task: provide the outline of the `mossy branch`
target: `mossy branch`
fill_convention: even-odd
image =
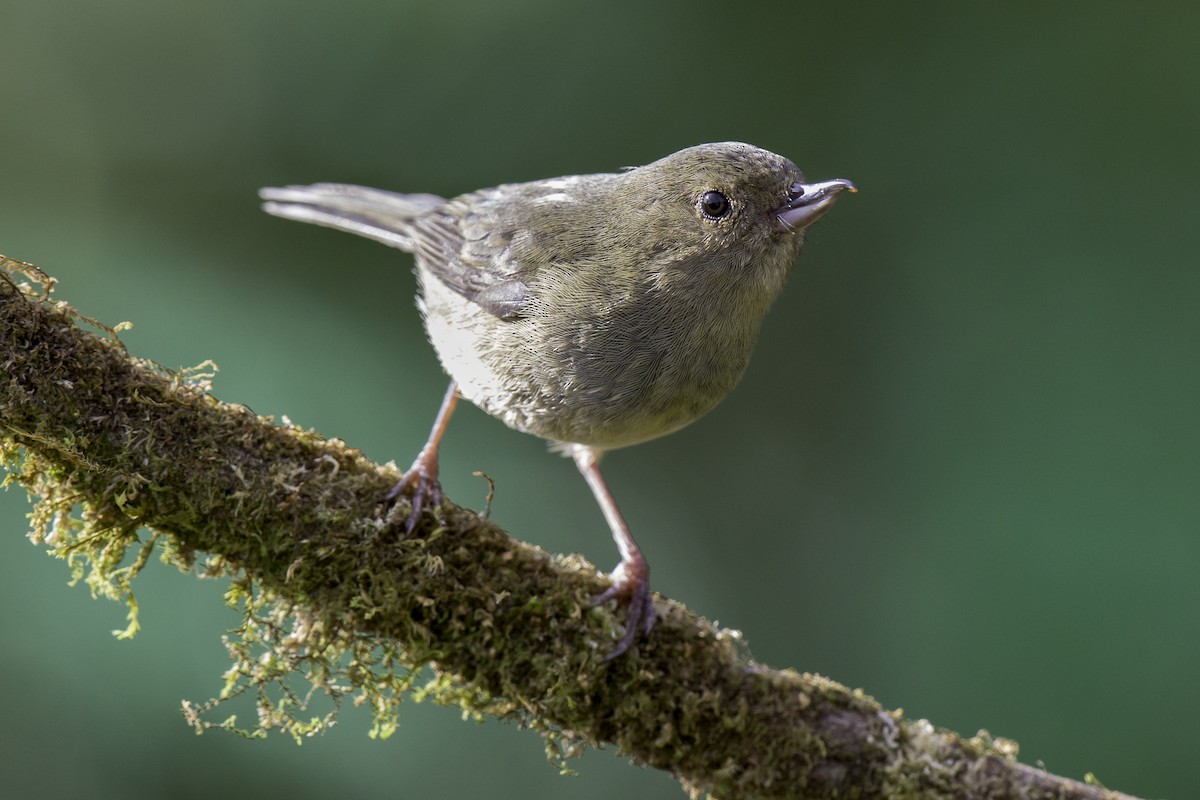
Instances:
[[[112,331],[49,299],[50,280],[32,267],[0,257],[0,453],[15,479],[37,497],[32,538],[53,545],[97,591],[131,600],[130,582],[158,544],[170,561],[202,573],[232,576],[229,599],[246,611],[240,639],[227,644],[235,662],[224,695],[258,692],[259,730],[278,726],[300,736],[328,720],[297,721],[307,695],[293,687],[297,673],[312,693],[371,704],[378,735],[390,732],[400,692],[410,689],[421,665],[432,665],[436,677],[422,688],[477,715],[495,715],[538,728],[563,755],[585,744],[611,743],[637,761],[672,773],[695,795],[707,792],[722,798],[1118,798],[1126,796],[1017,763],[1015,743],[981,734],[968,740],[883,709],[871,698],[816,675],[769,669],[740,655],[735,636],[667,599],[658,599],[660,621],[651,635],[623,657],[603,664],[622,617],[587,601],[604,586],[594,569],[576,557],[556,557],[511,538],[488,520],[447,502],[440,514],[426,514],[408,540],[378,502],[398,476],[334,439],[258,417],[245,408],[216,401],[197,377],[169,372],[129,355]],[[201,727],[205,709],[188,706],[189,718]],[[281,694],[272,702],[264,689],[273,683]]]

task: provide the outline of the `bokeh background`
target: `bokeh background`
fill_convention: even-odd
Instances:
[[[1194,244],[1200,201],[1200,6],[1180,3],[658,3],[198,2],[5,0],[0,6],[0,252],[37,263],[60,279],[60,296],[102,321],[133,320],[129,350],[175,368],[216,360],[216,395],[342,438],[374,458],[406,464],[422,442],[445,384],[413,307],[409,256],[351,236],[273,219],[257,210],[258,186],[333,180],[449,195],[503,182],[616,169],[704,141],[740,139],[787,154],[814,178],[849,177],[861,186],[815,228],[741,387],[711,415],[679,435],[608,456],[606,473],[654,568],[655,588],[744,633],[754,656],[768,664],[820,672],[965,735],[983,728],[1021,742],[1023,760],[1151,798],[1191,796],[1200,706],[1200,434],[1200,272]],[[138,583],[144,630],[130,643],[113,639],[125,611],[66,585],[67,569],[24,540],[26,497],[13,489],[0,497],[0,785],[9,797],[471,797],[681,797],[670,778],[603,751],[577,761],[578,777],[559,777],[535,734],[502,724],[462,722],[454,709],[409,705],[392,740],[368,740],[366,716],[350,709],[335,730],[300,747],[283,737],[252,743],[218,732],[196,737],[178,715],[179,700],[211,697],[227,664],[219,636],[237,620],[221,601],[223,587],[156,565]],[[570,464],[470,407],[461,410],[446,440],[442,472],[449,496],[478,508],[486,488],[473,469],[496,477],[495,518],[519,537],[610,566],[616,554],[588,491]]]

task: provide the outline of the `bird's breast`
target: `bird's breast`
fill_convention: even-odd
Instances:
[[[741,378],[757,333],[758,323],[716,309],[676,308],[645,292],[584,311],[571,303],[539,309],[513,320],[498,319],[433,280],[425,280],[422,304],[427,329],[444,367],[458,383],[463,396],[512,427],[552,441],[584,444],[601,449],[614,449],[652,439],[682,428],[710,410]]]

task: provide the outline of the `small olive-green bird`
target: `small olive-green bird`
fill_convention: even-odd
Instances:
[[[607,658],[626,652],[640,631],[648,634],[656,618],[648,583],[649,569],[597,467],[603,453],[675,432],[711,410],[740,380],[767,310],[783,286],[802,245],[805,230],[854,184],[841,179],[809,183],[790,160],[750,145],[730,142],[692,146],[648,165],[609,174],[583,175],[504,185],[447,199],[430,194],[401,194],[353,185],[327,184],[262,189],[265,211],[274,215],[351,232],[415,254],[420,306],[429,337],[452,381],[426,446],[386,499],[413,492],[410,533],[426,501],[440,502],[437,447],[460,394],[511,427],[550,440],[553,448],[571,456],[592,489],[622,556],[597,604],[616,598],[626,605],[625,633]]]

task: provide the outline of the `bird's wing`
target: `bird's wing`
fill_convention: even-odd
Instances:
[[[472,205],[469,199],[459,198],[425,215],[415,222],[413,233],[415,252],[423,267],[449,288],[500,319],[513,319],[520,315],[529,294],[529,289],[517,260],[512,255],[513,231],[504,227],[482,229],[470,223]]]

